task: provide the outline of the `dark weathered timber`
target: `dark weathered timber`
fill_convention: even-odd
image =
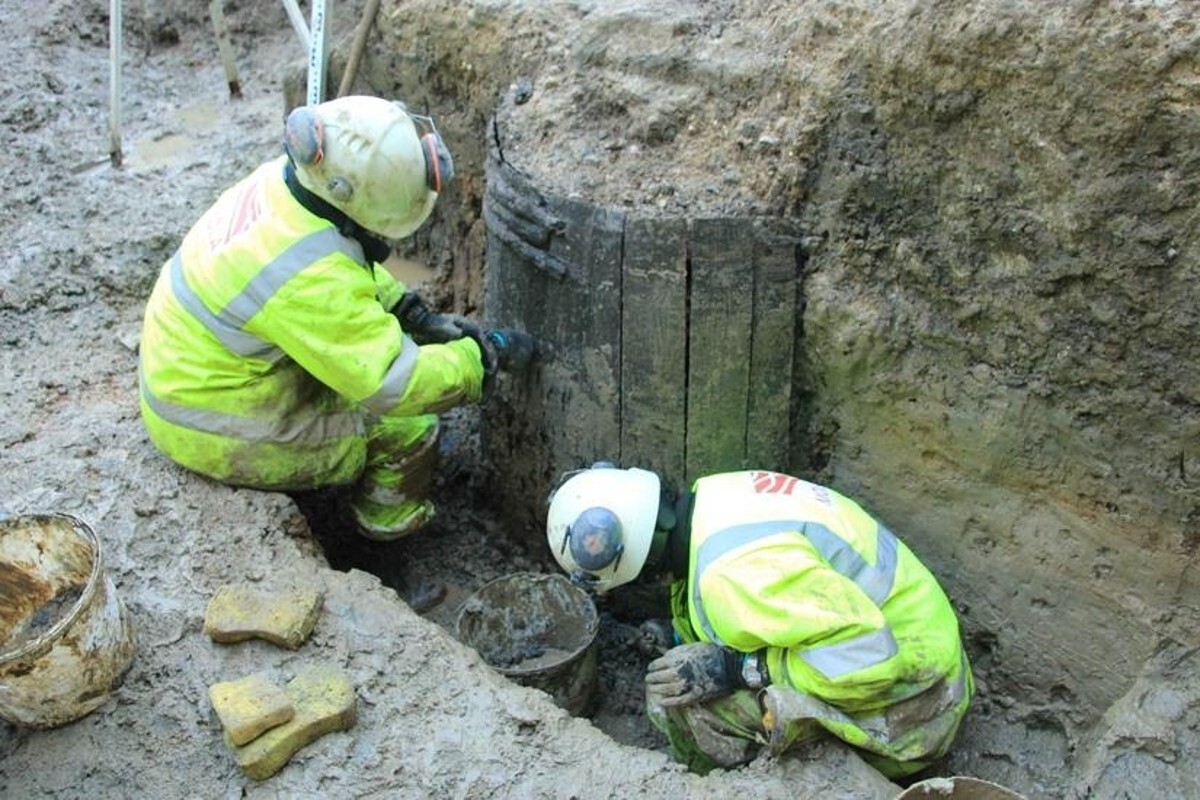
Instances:
[[[630,219],[626,222],[622,289],[621,416],[620,458],[623,465],[652,469],[677,481],[684,473],[687,378],[687,265],[688,231],[685,219]]]
[[[694,219],[691,237],[691,258],[686,453],[685,472],[688,482],[707,473],[747,467],[746,434],[749,404],[752,317],[754,293],[752,228],[744,218]]]
[[[503,237],[489,225],[485,318],[490,326],[524,329],[537,338],[544,351],[539,365],[521,381],[501,375],[485,404],[484,447],[498,478],[498,494],[520,525],[544,526],[545,498],[560,474],[603,457],[619,459],[619,428],[620,286],[623,216],[620,212],[558,197],[540,196],[536,205],[525,208],[524,220],[530,224],[549,221],[537,238],[522,235],[523,228],[508,227]],[[510,165],[490,161],[488,176],[500,175],[508,187],[521,182]],[[548,269],[547,264],[562,265],[562,270]],[[518,237],[517,247],[508,234]],[[495,202],[490,193],[485,202]]]
[[[746,468],[792,469],[800,388],[795,368],[801,331],[798,232],[790,221],[759,218],[669,218],[633,214],[555,195],[502,159],[498,133],[489,152],[484,212],[488,233],[485,318],[490,326],[523,328],[535,336],[545,350],[540,365],[520,382],[502,374],[484,406],[483,445],[495,478],[496,497],[526,537],[542,536],[547,495],[564,473],[604,460],[652,469],[678,487],[716,471]]]
[[[488,185],[482,212],[489,235],[513,250],[517,256],[555,277],[563,278],[569,267],[549,252],[554,236],[561,237],[566,228],[566,222],[555,214],[549,201],[533,187],[529,180],[514,169],[504,164],[494,150],[492,162],[497,166],[488,173]]]
[[[746,437],[746,458],[751,467],[787,471],[790,461],[793,366],[800,317],[797,304],[800,273],[798,255],[799,238],[793,227],[781,221],[761,221],[753,226],[754,310],[752,321],[748,419]]]

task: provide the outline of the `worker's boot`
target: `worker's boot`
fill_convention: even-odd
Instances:
[[[411,534],[422,528],[434,517],[435,507],[430,497],[438,462],[438,417],[432,414],[418,417],[383,420],[369,432],[367,463],[358,485],[351,495],[350,502],[360,534],[377,541],[392,541]]]

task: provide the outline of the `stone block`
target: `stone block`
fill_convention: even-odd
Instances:
[[[234,643],[254,638],[260,638],[290,649],[298,649],[311,633],[319,616],[323,601],[323,594],[317,590],[269,591],[246,585],[227,585],[220,588],[207,605],[203,629],[215,642]]]
[[[295,712],[292,702],[286,693],[272,682],[262,673],[257,673],[235,680],[213,684],[209,688],[209,698],[232,744],[243,745],[253,740],[266,731],[292,719]]]
[[[269,730],[245,745],[237,746],[227,734],[226,741],[243,773],[254,779],[264,780],[279,771],[296,752],[325,734],[341,730],[348,730],[356,722],[356,701],[354,689],[345,673],[334,667],[319,666],[307,668],[295,676],[284,688],[296,712],[290,721]]]

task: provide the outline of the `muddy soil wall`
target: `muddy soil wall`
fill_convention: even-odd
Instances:
[[[958,604],[974,658],[990,675],[986,695],[1034,713],[1051,712],[1059,740],[1077,741],[1155,665],[1156,652],[1195,645],[1200,531],[1200,374],[1195,343],[1200,322],[1192,296],[1200,250],[1195,201],[1200,157],[1200,36],[1191,3],[957,2],[536,3],[383,2],[378,42],[364,71],[364,86],[416,100],[439,114],[466,177],[424,242],[446,270],[445,285],[454,302],[477,308],[484,132],[500,95],[511,90],[528,95],[510,129],[524,138],[509,150],[524,173],[561,195],[666,216],[759,212],[795,220],[806,231],[802,334],[803,402],[794,424],[802,444],[794,469],[857,497],[891,524],[934,569]]]

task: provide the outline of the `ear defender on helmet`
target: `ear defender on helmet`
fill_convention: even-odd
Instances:
[[[425,161],[426,184],[430,191],[440,194],[455,176],[452,158],[431,117],[408,113],[418,132]]]
[[[656,473],[638,468],[620,469],[608,462],[595,462],[591,468],[565,474],[551,494],[546,520],[546,538],[553,557],[570,577],[598,595],[637,579],[655,545],[661,483]]]
[[[320,164],[324,157],[323,145],[324,135],[323,125],[320,118],[310,107],[302,106],[292,110],[285,121],[284,140],[284,148],[287,155],[294,163],[307,166]]]
[[[570,549],[571,556],[582,570],[596,572],[612,566],[615,571],[619,567],[624,548],[622,527],[619,518],[609,509],[597,506],[585,509],[565,531],[562,546],[563,550]]]
[[[451,157],[440,137],[434,134],[427,134],[421,138],[426,162],[426,182],[429,189],[439,195],[454,177],[454,170]]]

